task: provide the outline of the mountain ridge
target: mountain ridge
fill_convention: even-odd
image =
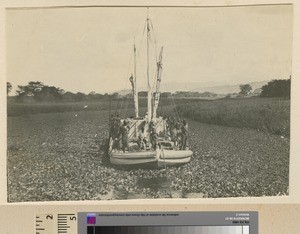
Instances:
[[[223,94],[238,93],[240,90],[240,85],[247,84],[251,85],[253,91],[260,88],[268,83],[271,80],[264,80],[266,81],[250,82],[246,82],[237,84],[219,85],[214,85],[204,86],[212,83],[207,83],[196,82],[184,83],[177,82],[171,83],[162,83],[160,87],[161,92],[168,92],[175,93],[176,91],[195,92],[203,93],[204,92],[210,92],[225,95]],[[121,95],[125,95],[131,93],[131,90],[120,90],[115,92]],[[147,90],[146,87],[143,87],[139,89],[139,91],[143,91]]]

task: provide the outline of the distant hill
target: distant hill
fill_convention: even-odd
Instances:
[[[187,91],[203,93],[206,92],[210,92],[218,94],[221,94],[238,93],[240,90],[239,86],[242,84],[246,84],[246,83],[251,85],[253,91],[260,88],[264,85],[268,83],[270,81],[263,81],[261,82],[248,82],[238,84],[228,85],[212,85],[212,83],[193,82],[191,83],[162,83],[161,86],[160,90],[163,92],[170,92],[174,93],[177,91]],[[125,95],[131,93],[131,90],[122,90],[117,92],[121,95]],[[146,87],[143,87],[138,90],[146,90]]]
[[[221,86],[203,87],[198,87],[191,90],[191,91],[203,93],[201,92],[211,92],[219,94],[238,93],[240,90],[239,86],[242,84],[237,84],[235,85],[225,85]],[[244,84],[250,84],[252,88],[252,92],[253,91],[260,88],[268,83],[270,81],[261,81],[263,82],[259,82],[241,83]]]
[[[132,90],[127,89],[129,90],[124,89],[124,90],[117,91],[115,92],[111,92],[113,93],[117,93],[122,96],[124,96],[128,94],[131,94],[132,92]]]

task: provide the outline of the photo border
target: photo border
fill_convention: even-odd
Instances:
[[[247,197],[225,198],[162,199],[140,199],[124,200],[102,201],[66,201],[34,202],[7,203],[7,169],[6,165],[7,143],[7,124],[6,97],[5,85],[6,79],[6,55],[5,57],[6,44],[5,40],[0,40],[0,50],[4,52],[0,56],[0,79],[2,90],[0,98],[1,105],[0,116],[1,114],[0,128],[2,129],[0,139],[1,143],[0,178],[0,204],[19,204],[34,205],[38,204],[49,205],[81,205],[96,204],[98,205],[115,204],[119,205],[124,204],[145,205],[150,203],[154,205],[159,205],[163,204],[167,205],[188,204],[271,204],[275,203],[277,204],[300,203],[300,184],[298,180],[300,177],[300,158],[296,153],[300,151],[297,145],[297,139],[300,139],[300,127],[299,123],[300,111],[298,100],[300,100],[300,92],[297,92],[297,87],[300,87],[299,69],[300,53],[300,47],[298,42],[300,41],[300,27],[294,22],[300,22],[299,11],[300,13],[300,3],[295,0],[285,1],[270,0],[268,1],[249,0],[213,1],[204,0],[194,1],[143,1],[118,1],[75,1],[66,0],[58,1],[41,1],[36,0],[32,1],[6,1],[1,4],[0,20],[1,24],[0,33],[2,39],[5,38],[5,19],[6,9],[50,8],[83,7],[183,7],[219,7],[223,6],[227,7],[240,6],[265,5],[274,5],[293,4],[293,45],[291,99],[291,112],[290,165],[289,195],[277,197]]]

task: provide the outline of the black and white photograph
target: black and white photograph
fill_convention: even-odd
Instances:
[[[268,197],[289,196],[290,136],[290,124],[293,35],[293,6],[289,4],[273,5],[222,6],[208,7],[157,7],[138,6],[15,8],[6,10],[7,136],[7,198],[9,203],[45,201],[118,200],[137,199],[191,199],[249,197]]]

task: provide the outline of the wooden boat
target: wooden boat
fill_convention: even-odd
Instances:
[[[145,116],[141,117],[139,115],[138,94],[136,84],[136,48],[134,44],[134,76],[129,77],[132,86],[132,90],[135,112],[135,117],[122,119],[118,120],[121,125],[125,123],[128,127],[128,146],[125,150],[115,145],[120,143],[120,138],[112,137],[113,134],[110,133],[108,148],[108,153],[111,164],[125,166],[135,166],[154,165],[158,167],[177,166],[190,162],[193,152],[189,149],[180,147],[170,139],[170,133],[168,127],[167,119],[162,117],[157,117],[157,110],[160,98],[160,87],[162,68],[162,62],[163,46],[161,49],[157,62],[155,87],[151,88],[149,74],[149,49],[150,27],[151,22],[148,16],[146,21],[147,33],[147,79],[148,83],[147,108],[147,112]],[[154,130],[157,137],[155,145],[146,144],[142,148],[139,136],[142,134],[146,142],[151,142],[150,138]]]

